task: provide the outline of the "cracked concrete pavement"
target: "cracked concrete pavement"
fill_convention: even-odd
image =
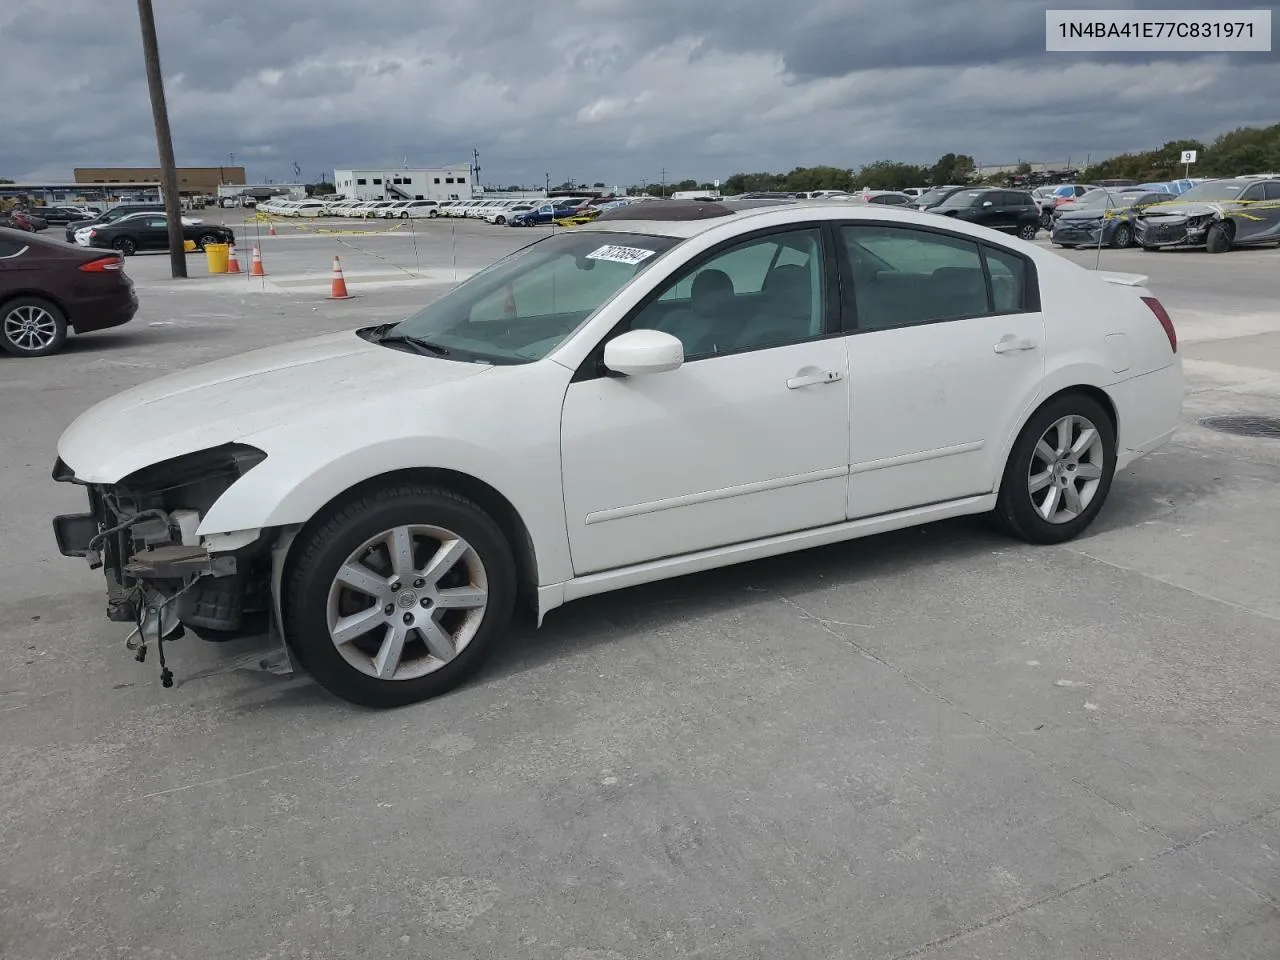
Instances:
[[[237,673],[183,681],[219,653],[193,639],[171,648],[179,686],[161,690],[155,665],[132,662],[119,627],[105,622],[100,575],[54,554],[49,516],[82,506],[76,491],[49,481],[57,433],[92,401],[169,370],[262,345],[394,318],[443,290],[440,273],[475,269],[529,237],[522,231],[438,222],[382,237],[263,237],[270,287],[232,278],[171,283],[164,256],[132,259],[143,311],[129,328],[73,342],[64,356],[3,363],[0,601],[0,958],[525,958],[567,960],[806,958],[1273,960],[1280,942],[1280,551],[1280,442],[1214,433],[1197,421],[1224,412],[1280,416],[1280,249],[1225,254],[1104,252],[1102,268],[1146,273],[1178,323],[1189,383],[1182,430],[1168,447],[1118,476],[1108,505],[1089,535],[1062,547],[1034,548],[999,537],[977,520],[951,522],[594,598],[554,612],[539,632],[522,626],[473,683],[437,702],[380,714],[335,701],[310,681]],[[357,300],[323,300],[335,250]]]

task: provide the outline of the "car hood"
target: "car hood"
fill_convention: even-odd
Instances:
[[[1151,218],[1164,216],[1184,218],[1227,213],[1229,207],[1234,208],[1235,204],[1202,202],[1179,203],[1174,201],[1160,203],[1145,210],[1144,217]]]
[[[1063,211],[1058,218],[1059,221],[1086,220],[1095,220],[1103,218],[1104,212],[1102,209],[1092,208],[1089,209],[1083,208],[1077,209],[1068,209]],[[1113,217],[1123,212],[1125,208],[1112,208],[1110,212]]]
[[[351,331],[235,356],[172,374],[123,392],[87,410],[68,427],[58,442],[58,455],[81,481],[113,484],[138,469],[171,458],[233,442],[254,443],[254,435],[284,423],[315,419],[322,430],[326,410],[364,403],[384,396],[378,384],[409,384],[416,394],[493,369],[483,364],[455,362],[412,354],[370,343]]]

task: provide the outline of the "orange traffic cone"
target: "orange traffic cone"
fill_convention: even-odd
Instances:
[[[235,245],[231,244],[229,248],[227,274],[241,274],[241,269],[238,262]]]
[[[331,293],[328,299],[340,300],[351,299],[352,297],[348,292],[340,263],[339,257],[335,254],[333,265],[333,272],[331,286]]]
[[[257,277],[266,277],[259,246],[254,244],[252,250],[252,256],[250,276]]]
[[[268,236],[278,236],[277,231],[273,223],[269,223]]]

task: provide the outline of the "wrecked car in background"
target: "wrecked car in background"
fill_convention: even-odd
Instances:
[[[1148,207],[1134,222],[1136,242],[1145,250],[1183,246],[1203,246],[1210,253],[1223,253],[1235,246],[1280,243],[1280,178],[1258,176],[1216,180],[1199,184],[1173,200]]]

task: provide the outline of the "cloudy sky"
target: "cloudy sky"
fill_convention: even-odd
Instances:
[[[1094,158],[1187,137],[1207,138],[1240,125],[1276,123],[1280,65],[1276,54],[1113,56],[1044,53],[1044,10],[1073,4],[1000,0],[575,0],[154,0],[178,163],[185,165],[247,164],[250,180],[291,179],[295,161],[308,181],[342,166],[434,165],[468,160],[479,149],[484,182],[507,184],[572,179],[613,183],[715,177],[817,164],[855,166],[881,158],[929,163],[948,150],[970,154],[983,164]],[[74,166],[155,163],[156,154],[133,0],[3,0],[0,4],[0,177],[69,179]],[[1214,4],[1165,0],[1092,6],[1170,9]]]

